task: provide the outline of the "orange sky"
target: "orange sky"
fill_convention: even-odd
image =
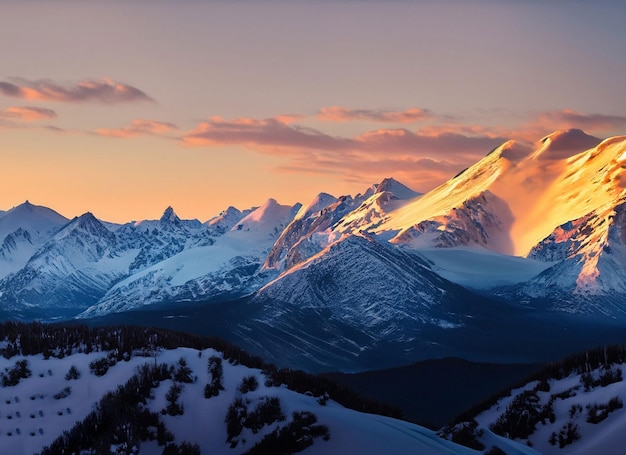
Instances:
[[[158,217],[169,204],[182,217],[206,220],[231,204],[242,209],[260,205],[271,196],[283,204],[306,203],[318,193],[354,194],[390,175],[419,191],[429,190],[477,160],[508,138],[534,141],[557,129],[580,128],[601,138],[626,132],[626,99],[625,6],[617,2],[518,2],[508,1],[420,2],[388,1],[289,2],[282,0],[251,2],[191,1],[29,2],[3,1],[0,29],[0,210],[6,210],[28,199],[72,217],[91,210],[100,219],[119,222]],[[599,27],[592,17],[603,17]]]

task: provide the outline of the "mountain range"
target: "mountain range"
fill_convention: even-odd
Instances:
[[[396,364],[437,354],[459,355],[460,343],[450,341],[457,333],[466,336],[491,325],[515,333],[514,321],[534,321],[548,335],[556,317],[576,324],[587,319],[620,326],[626,318],[626,244],[625,215],[626,189],[622,175],[626,164],[626,135],[602,140],[578,130],[554,132],[534,144],[512,141],[502,144],[466,170],[431,191],[422,195],[389,177],[359,193],[337,197],[322,192],[308,204],[282,205],[272,198],[260,206],[245,210],[229,207],[209,221],[181,220],[169,206],[160,219],[120,224],[108,223],[88,213],[70,220],[47,208],[26,203],[0,213],[0,306],[4,318],[43,319],[104,317],[116,313],[165,308],[174,314],[194,306],[231,317],[220,321],[237,341],[262,354],[299,362],[299,366],[321,369],[342,365],[347,369]]]

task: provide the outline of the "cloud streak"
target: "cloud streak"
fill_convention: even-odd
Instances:
[[[103,128],[95,130],[95,134],[101,136],[117,138],[129,138],[148,135],[165,136],[179,129],[175,124],[167,122],[163,122],[152,120],[138,119],[132,121],[130,125],[119,129],[105,129]]]
[[[539,114],[538,123],[548,130],[577,128],[585,130],[589,132],[600,132],[626,129],[626,116],[621,116],[598,114],[585,114],[569,109],[563,109],[561,110],[550,111]]]
[[[7,120],[25,122],[33,122],[52,119],[57,117],[56,111],[49,109],[29,106],[25,107],[11,106],[0,112],[0,118]]]
[[[183,143],[192,146],[204,146],[243,145],[262,152],[276,154],[282,154],[283,150],[297,149],[322,151],[349,148],[349,141],[324,134],[317,130],[281,121],[281,117],[265,119],[239,118],[232,120],[225,120],[220,117],[213,117],[201,123],[192,131],[183,136]]]
[[[364,121],[382,123],[396,123],[405,124],[429,120],[433,117],[430,112],[426,110],[418,108],[411,108],[404,111],[374,110],[376,109],[351,109],[339,106],[323,107],[318,113],[317,118],[321,120],[339,122],[360,121]]]
[[[245,118],[226,120],[220,117],[213,117],[201,123],[193,130],[183,135],[182,142],[189,146],[216,148],[226,146],[241,146],[256,152],[285,158],[286,162],[277,168],[281,172],[290,172],[314,174],[337,174],[346,180],[366,182],[376,181],[383,175],[393,175],[403,177],[406,182],[419,190],[428,189],[479,159],[489,150],[505,141],[505,137],[465,136],[460,134],[445,132],[435,135],[425,135],[405,129],[378,129],[353,137],[341,137],[331,136],[317,130],[282,121],[278,118],[261,119]]]
[[[23,79],[15,79],[11,81],[0,81],[0,94],[9,97],[32,101],[47,101],[75,103],[95,101],[110,104],[144,101],[154,101],[145,93],[134,86],[106,79],[81,81],[71,84],[62,84],[48,80],[31,81]]]
[[[568,109],[563,109],[535,113],[528,115],[525,120],[519,126],[484,125],[459,122],[455,123],[442,123],[422,126],[419,130],[419,135],[436,136],[449,133],[472,137],[509,138],[534,143],[548,134],[558,130],[579,129],[583,130],[589,134],[601,135],[626,129],[626,116],[598,114],[587,114]]]

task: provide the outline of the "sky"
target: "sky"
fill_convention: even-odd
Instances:
[[[158,218],[169,205],[182,218],[208,220],[231,204],[241,209],[262,205],[271,196],[282,204],[307,203],[322,191],[336,195],[355,194],[390,176],[423,193],[437,186],[509,139],[534,142],[558,129],[578,128],[602,138],[626,133],[626,3],[620,1],[454,0],[445,1],[373,0],[170,0],[101,1],[57,0],[0,0],[0,211],[27,201],[52,208],[68,218],[90,211],[100,219],[116,222]]]

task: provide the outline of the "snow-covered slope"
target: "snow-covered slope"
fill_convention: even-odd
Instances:
[[[508,233],[513,217],[506,203],[494,195],[487,189],[486,191],[463,202],[459,208],[453,208],[448,214],[435,216],[403,231],[394,237],[391,242],[395,244],[410,246],[415,249],[430,248],[446,248],[464,246],[483,246],[503,252],[512,250],[512,241]]]
[[[452,310],[449,304],[469,301],[468,293],[464,289],[449,282],[430,270],[423,260],[389,245],[377,242],[373,237],[363,234],[346,236],[312,257],[287,271],[255,293],[251,305],[258,308],[251,321],[240,321],[235,330],[242,339],[252,344],[257,340],[263,356],[281,364],[292,364],[304,365],[303,356],[319,369],[321,365],[328,365],[327,370],[342,365],[341,369],[362,369],[369,365],[392,364],[407,355],[419,344],[419,331],[425,328],[452,330],[463,325],[467,316],[459,309],[463,304]],[[392,343],[396,348],[390,348],[386,362],[377,357]]]
[[[424,257],[434,271],[448,280],[471,289],[482,289],[487,290],[499,286],[509,286],[526,282],[550,267],[553,263],[538,260],[499,254],[490,250],[480,247],[451,247],[449,248],[441,248],[419,249],[419,255]]]
[[[340,319],[351,319],[365,326],[386,325],[389,336],[396,337],[400,334],[394,331],[393,321],[399,311],[420,322],[449,325],[454,323],[430,318],[425,310],[437,305],[441,298],[446,292],[446,284],[415,257],[378,243],[373,239],[364,235],[353,235],[345,238],[329,246],[326,250],[284,273],[277,279],[265,286],[257,293],[256,298],[292,303],[298,295],[298,307],[325,308],[332,307],[343,313]]]
[[[67,222],[66,218],[54,211],[46,207],[34,205],[27,201],[1,214],[0,215],[0,239],[20,228],[28,230],[33,241],[49,238],[51,234]]]
[[[48,454],[71,450],[75,453],[115,453],[117,449],[148,455],[164,453],[164,445],[194,447],[202,454],[243,454],[282,430],[289,447],[280,452],[279,445],[259,446],[254,453],[274,453],[335,454],[473,454],[480,453],[441,438],[434,432],[414,424],[375,414],[366,414],[341,406],[330,396],[298,393],[275,381],[269,372],[246,366],[212,348],[193,348],[158,349],[148,346],[120,359],[118,350],[101,351],[95,342],[95,351],[83,353],[87,345],[65,347],[63,355],[50,356],[39,354],[0,357],[4,386],[0,390],[0,445],[4,453],[19,455],[40,452]],[[504,446],[510,454],[536,454],[532,449],[510,442]]]
[[[336,225],[335,230],[342,233],[352,233],[357,232],[363,229],[370,230],[379,225],[386,217],[388,213],[397,208],[405,205],[408,200],[415,199],[421,195],[392,178],[386,178],[378,184],[372,187],[373,193],[362,202],[358,207],[348,214]]]
[[[69,220],[52,210],[41,206],[36,206],[27,201],[22,204],[13,208],[9,211],[0,213],[0,279],[21,269],[35,252],[61,227]]]
[[[362,272],[360,263],[345,252],[342,265],[330,259],[342,240],[368,238],[391,254],[417,253],[430,260],[428,267],[453,282],[519,302],[547,298],[565,302],[573,296],[599,296],[620,300],[626,293],[626,253],[622,231],[622,205],[626,199],[623,170],[626,159],[626,135],[601,141],[576,129],[552,133],[533,145],[509,140],[441,186],[421,196],[390,177],[354,196],[337,197],[322,192],[307,205],[284,206],[271,199],[255,210],[241,211],[232,206],[207,222],[180,219],[170,206],[160,219],[120,225],[99,222],[99,229],[78,231],[72,236],[53,236],[63,218],[26,204],[0,215],[0,234],[5,234],[0,249],[0,299],[8,310],[29,305],[57,307],[60,302],[82,308],[93,305],[83,317],[134,309],[150,304],[237,298],[255,292],[276,278],[262,293],[281,288],[281,297],[290,304],[317,299],[324,284],[312,282],[306,289],[292,279],[313,264],[332,264],[345,269],[346,296]],[[47,228],[7,221],[28,218],[18,213],[35,211]],[[595,302],[603,315],[621,317],[625,310],[616,303],[609,306]],[[550,309],[580,312],[588,305],[579,299],[575,305],[546,305]],[[369,277],[374,284],[395,266],[388,261]],[[367,301],[385,300],[372,286]],[[410,287],[399,286],[406,294],[401,299],[411,299]],[[284,291],[291,285],[305,294]],[[346,306],[355,305],[347,296],[342,302]],[[453,248],[449,253],[436,250]]]
[[[98,301],[115,282],[128,274],[129,267],[136,254],[132,249],[121,253],[117,248],[116,236],[90,213],[86,213],[70,222],[59,231],[41,248],[31,257],[26,265],[19,272],[5,280],[2,284],[4,291],[0,297],[0,301],[6,306],[17,309],[21,307],[38,307],[44,311],[50,308],[84,308]]]
[[[553,233],[533,248],[528,257],[557,263],[537,277],[529,281],[524,289],[530,294],[544,295],[549,292],[568,291],[578,294],[588,295],[616,293],[626,294],[626,203],[620,201],[618,205],[611,203],[579,218],[557,227]]]
[[[623,346],[599,349],[573,356],[562,362],[557,363],[536,375],[534,380],[518,388],[511,390],[509,394],[484,404],[472,420],[465,418],[443,431],[449,436],[464,427],[471,430],[477,440],[488,446],[494,441],[506,437],[530,446],[545,455],[560,454],[622,454],[626,445],[626,435],[623,430],[626,423],[626,410],[622,407],[626,396],[626,384],[623,379],[626,368]]]
[[[404,204],[409,200],[420,195],[392,178],[386,178],[381,183],[373,185],[364,192],[353,197],[345,196],[337,198],[322,192],[307,206],[303,207],[276,242],[263,267],[270,269],[288,270],[317,254],[344,235],[358,233],[364,227],[369,227],[383,219],[386,213]]]
[[[89,308],[81,317],[88,317],[138,308],[148,304],[166,302],[206,300],[212,298],[236,298],[253,292],[270,279],[269,272],[258,273],[260,268],[277,237],[291,221],[301,206],[287,206],[278,204],[274,199],[270,199],[263,205],[236,222],[231,230],[211,240],[210,244],[184,248],[175,254],[139,271],[120,281],[110,288],[97,304]]]
[[[302,206],[291,222],[283,231],[276,241],[263,266],[268,269],[287,269],[322,249],[326,241],[324,233],[332,223],[332,219],[337,218],[338,213],[345,213],[353,204],[353,198],[344,198],[340,201],[333,196],[325,193],[320,193],[306,206]]]
[[[491,206],[487,209],[503,222],[504,235],[510,242],[487,242],[486,247],[505,254],[526,255],[533,246],[548,235],[557,226],[583,215],[612,200],[622,192],[616,177],[622,172],[618,162],[626,143],[626,137],[618,137],[605,141],[593,148],[588,148],[601,141],[576,130],[556,132],[539,141],[533,148],[511,140],[497,148],[484,158],[454,178],[420,198],[392,212],[386,220],[376,228],[376,232],[397,231],[396,241],[401,242],[405,232],[412,229],[421,222],[447,216],[487,190],[500,202],[499,206]]]
[[[214,235],[220,235],[232,229],[239,221],[250,213],[253,209],[244,210],[243,212],[232,206],[230,206],[205,223],[208,227],[210,232]]]
[[[211,245],[214,241],[210,231],[197,220],[182,220],[177,216],[172,208],[168,207],[159,220],[146,220],[136,223],[127,223],[114,230],[118,240],[118,248],[124,250],[135,249],[139,250],[129,269],[130,274],[138,272],[167,259],[189,248]]]

